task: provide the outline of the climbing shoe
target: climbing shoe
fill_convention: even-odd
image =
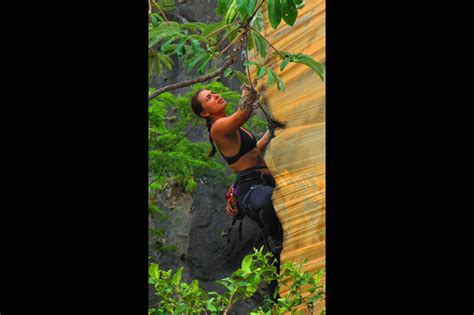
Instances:
[[[270,251],[275,254],[280,254],[283,248],[283,244],[281,239],[275,237],[269,236],[268,237],[268,243]]]

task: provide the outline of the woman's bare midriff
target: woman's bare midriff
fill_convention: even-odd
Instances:
[[[255,148],[244,155],[236,162],[234,164],[230,165],[230,167],[234,172],[238,172],[254,167],[262,166],[263,167],[267,167],[267,166],[260,152]],[[258,171],[261,171],[262,173],[266,173],[270,174],[269,170],[267,169],[262,169]]]

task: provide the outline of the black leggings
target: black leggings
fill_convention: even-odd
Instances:
[[[246,215],[257,223],[263,231],[265,235],[281,240],[283,239],[283,231],[282,226],[275,212],[272,201],[272,197],[273,191],[276,186],[273,177],[269,175],[265,175],[264,179],[257,179],[243,183],[237,184],[237,203],[239,209],[244,209]],[[252,190],[248,196],[247,203],[250,207],[246,208],[243,201],[244,197],[249,190]]]
[[[247,216],[258,224],[264,234],[265,242],[268,235],[280,240],[283,240],[283,228],[275,212],[272,201],[272,197],[273,191],[276,186],[274,179],[271,175],[265,175],[263,179],[257,179],[242,183],[237,183],[237,203],[239,209],[244,209]],[[278,284],[277,280],[272,280],[267,286],[269,297],[276,303],[279,296],[273,298],[274,292]],[[272,264],[273,260],[276,259],[275,265],[277,269],[277,275],[280,271],[280,254],[273,253],[274,258],[270,258],[269,264]],[[248,197],[247,204],[251,207],[246,209],[243,202],[244,197],[249,190],[253,189]]]

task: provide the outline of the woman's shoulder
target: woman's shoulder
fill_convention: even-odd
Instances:
[[[214,135],[233,136],[237,134],[237,132],[241,130],[241,128],[240,127],[235,130],[231,130],[234,128],[230,128],[229,124],[226,122],[225,118],[221,118],[223,119],[219,119],[213,123],[210,130],[211,136]]]

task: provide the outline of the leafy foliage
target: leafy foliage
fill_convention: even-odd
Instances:
[[[279,298],[276,304],[269,300],[267,303],[274,304],[273,306],[276,311],[276,314],[283,314],[287,312],[292,312],[300,305],[304,304],[307,309],[313,312],[315,303],[324,299],[324,294],[323,287],[320,283],[325,271],[324,270],[319,270],[313,273],[309,272],[303,272],[302,269],[303,265],[308,261],[305,258],[302,263],[298,264],[291,262],[287,262],[281,265],[281,273],[277,277],[280,287],[275,291],[275,296],[282,286],[286,286],[289,290],[285,297]],[[264,310],[262,307],[256,312],[252,312],[251,315],[261,315],[265,314]],[[307,292],[309,292],[310,296],[303,297],[303,293]]]
[[[288,262],[282,265],[280,274],[276,273],[276,268],[272,263],[272,253],[263,253],[263,247],[259,250],[255,249],[253,254],[246,255],[242,261],[240,268],[233,272],[231,276],[215,281],[224,288],[224,293],[212,292],[206,292],[200,287],[198,280],[193,280],[190,284],[181,282],[183,268],[177,269],[174,273],[170,270],[162,271],[156,263],[149,264],[149,284],[153,285],[158,299],[158,307],[149,309],[149,315],[206,313],[219,314],[230,310],[237,301],[252,297],[261,281],[268,282],[277,278],[280,284],[288,286],[290,290],[289,294],[283,298],[279,298],[277,304],[267,299],[265,305],[250,313],[254,315],[281,314],[295,310],[297,306],[304,305],[308,310],[313,310],[314,304],[324,298],[323,287],[320,283],[324,270],[313,273],[301,271],[304,262],[298,265],[292,262]],[[311,294],[303,298],[303,289]],[[292,283],[285,282],[288,277],[293,279]]]
[[[280,23],[281,22],[282,14],[282,8],[280,0],[268,0],[268,14],[270,23],[272,27],[272,28],[276,29]]]
[[[267,74],[267,85],[270,86],[276,81],[277,82],[278,90],[284,91],[284,86],[283,82],[280,77],[274,70],[269,67],[266,67],[252,61],[250,61],[245,63],[245,65],[249,65],[247,66],[253,65],[257,67],[257,79],[260,79],[265,74]]]
[[[220,60],[233,56],[242,49],[248,50],[246,56],[251,51],[265,59],[268,55],[268,48],[269,44],[282,60],[279,66],[281,72],[291,62],[304,64],[314,71],[323,80],[324,67],[310,56],[297,53],[288,54],[284,57],[261,33],[263,26],[263,15],[261,10],[264,0],[217,0],[216,15],[224,17],[221,22],[208,24],[196,22],[188,23],[180,23],[166,20],[155,12],[150,13],[149,36],[149,79],[153,78],[151,74],[161,75],[165,68],[170,72],[174,63],[172,58],[176,58],[179,64],[183,65],[190,74],[194,71],[198,75],[203,75],[215,70]],[[270,23],[273,28],[277,28],[282,20],[290,26],[294,25],[298,15],[298,10],[304,7],[304,2],[300,0],[267,0],[267,12]],[[260,65],[257,79],[266,74],[268,86],[277,81],[279,91],[284,91],[284,84],[274,69],[265,69]],[[243,83],[249,84],[249,75],[230,68],[225,72],[224,77],[234,77]]]
[[[320,79],[324,81],[324,69],[323,65],[316,61],[310,56],[305,54],[299,53],[292,53],[280,51],[280,54],[276,53],[276,52],[272,54],[279,57],[283,56],[283,61],[280,65],[280,70],[283,71],[286,66],[289,62],[301,63],[307,66],[317,74],[320,78]]]
[[[197,74],[203,74],[206,68],[215,57],[218,52],[215,48],[209,45],[216,41],[216,37],[207,38],[202,35],[206,31],[210,31],[206,24],[198,22],[186,23],[179,23],[172,21],[159,21],[155,20],[155,23],[151,22],[149,26],[149,79],[151,79],[154,65],[155,73],[160,76],[162,72],[161,62],[171,72],[172,58],[174,55],[178,59],[179,63],[184,65],[190,72],[193,68],[197,68]],[[150,15],[155,17],[155,14]]]

